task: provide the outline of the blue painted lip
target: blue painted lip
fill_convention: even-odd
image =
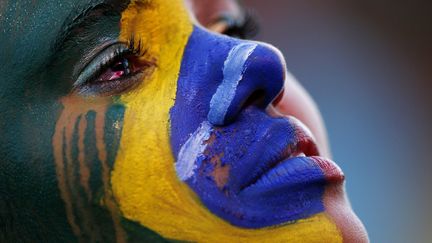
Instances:
[[[314,161],[309,157],[305,157],[295,157],[284,160],[274,167],[264,173],[252,184],[241,190],[239,196],[247,198],[252,198],[256,197],[259,201],[259,197],[266,196],[272,194],[276,197],[287,192],[298,191],[304,190],[306,188],[316,186],[320,186],[325,183],[325,179],[320,171],[317,171],[317,167]],[[286,204],[286,202],[281,202],[282,204]]]
[[[254,168],[249,175],[250,178],[244,179],[244,184],[240,187],[242,191],[261,181],[267,179],[266,175],[274,171],[275,174],[270,177],[275,178],[285,173],[284,170],[293,169],[299,170],[303,169],[304,160],[311,156],[319,156],[318,150],[312,138],[305,133],[298,125],[293,122],[289,123],[294,129],[296,134],[290,137],[292,139],[283,139],[277,143],[283,146],[276,150],[276,153],[271,156],[269,160],[264,160],[260,159],[258,163],[256,163]],[[257,143],[255,147],[260,147],[264,153],[268,153],[268,151],[275,150],[274,146],[266,140],[261,143]],[[269,140],[277,140],[272,134],[268,134]],[[296,163],[299,163],[299,167],[295,169]],[[296,176],[295,173],[290,176]]]

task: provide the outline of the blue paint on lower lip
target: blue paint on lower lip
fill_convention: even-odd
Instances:
[[[288,191],[294,192],[297,191],[303,193],[305,188],[311,187],[318,188],[325,183],[322,171],[318,168],[313,160],[307,157],[295,157],[283,161],[275,167],[266,172],[254,183],[245,188],[240,192],[240,196],[261,201],[268,201],[274,198],[277,202],[277,197],[284,194]],[[314,197],[316,196],[313,192],[310,196]],[[286,206],[286,203],[282,202],[282,206]]]
[[[221,126],[208,128],[209,133],[200,145],[205,145],[205,149],[200,156],[195,156],[195,161],[183,161],[183,164],[193,163],[196,167],[191,175],[182,178],[197,194],[210,211],[234,225],[247,228],[258,228],[281,224],[308,217],[324,210],[322,199],[324,193],[325,177],[320,168],[310,158],[297,158],[288,160],[279,165],[274,165],[279,161],[284,150],[290,145],[297,143],[299,139],[293,126],[287,119],[269,117],[263,109],[251,106],[238,111],[234,122],[230,124],[222,122]],[[178,87],[175,105],[171,110],[171,143],[176,160],[182,160],[181,150],[190,143],[189,138],[204,123],[208,122],[208,116],[211,109],[212,98],[223,85],[224,76],[223,69],[230,52],[243,41],[209,33],[197,27],[193,33],[186,48],[178,82]],[[276,59],[272,59],[271,65],[265,66],[253,64],[248,66],[247,77],[239,83],[242,87],[235,90],[236,98],[239,92],[247,93],[259,86],[262,87],[268,85],[267,90],[271,94],[268,99],[276,95],[282,86],[280,82],[270,83],[274,79],[279,80],[283,65],[277,66]],[[275,56],[269,49],[258,44],[252,53],[254,60],[260,59],[260,55]],[[234,99],[230,101],[228,112],[232,117],[234,109],[240,109],[243,98]],[[253,74],[265,75],[256,78]],[[250,70],[260,67],[264,70]],[[267,83],[262,83],[263,77]]]

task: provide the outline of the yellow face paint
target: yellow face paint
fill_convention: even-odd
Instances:
[[[144,46],[148,48],[146,58],[153,58],[157,65],[153,73],[134,91],[120,97],[126,108],[122,138],[111,179],[114,196],[124,217],[151,229],[166,238],[186,241],[227,242],[247,241],[252,242],[342,242],[337,228],[324,213],[285,226],[259,229],[244,229],[233,226],[214,215],[202,205],[196,195],[182,182],[178,179],[174,167],[174,159],[170,143],[169,111],[174,104],[177,82],[183,55],[189,37],[193,30],[193,25],[183,3],[179,0],[143,0],[132,2],[122,16],[120,39],[127,40],[131,35],[141,39]]]

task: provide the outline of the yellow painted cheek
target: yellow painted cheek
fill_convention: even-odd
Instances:
[[[184,50],[193,27],[187,12],[181,1],[173,0],[149,0],[145,1],[133,1],[123,14],[120,38],[127,39],[132,35],[140,37],[148,48],[148,55],[156,58],[157,68],[144,84],[135,91],[121,97],[122,102],[126,105],[122,138],[111,180],[114,195],[125,218],[135,221],[167,238],[187,241],[224,242],[242,242],[342,242],[341,238],[336,227],[325,214],[320,214],[292,225],[282,227],[254,230],[241,229],[233,226],[220,219],[208,211],[186,184],[179,181],[175,173],[173,156],[170,145],[169,128],[169,112],[174,103],[178,76]]]

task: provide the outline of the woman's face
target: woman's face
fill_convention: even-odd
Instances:
[[[344,176],[338,167],[330,160],[324,130],[317,110],[303,89],[287,73],[283,58],[279,51],[267,44],[231,38],[204,30],[192,19],[197,19],[212,31],[228,32],[227,16],[243,18],[241,8],[232,1],[217,1],[143,0],[77,0],[73,1],[19,0],[0,3],[0,70],[3,75],[0,79],[0,158],[0,213],[0,241],[12,242],[18,240],[56,242],[61,240],[92,242],[136,242],[174,240],[184,241],[327,242],[367,242],[366,233],[347,202],[343,186]],[[189,12],[195,12],[196,18],[191,17]]]

